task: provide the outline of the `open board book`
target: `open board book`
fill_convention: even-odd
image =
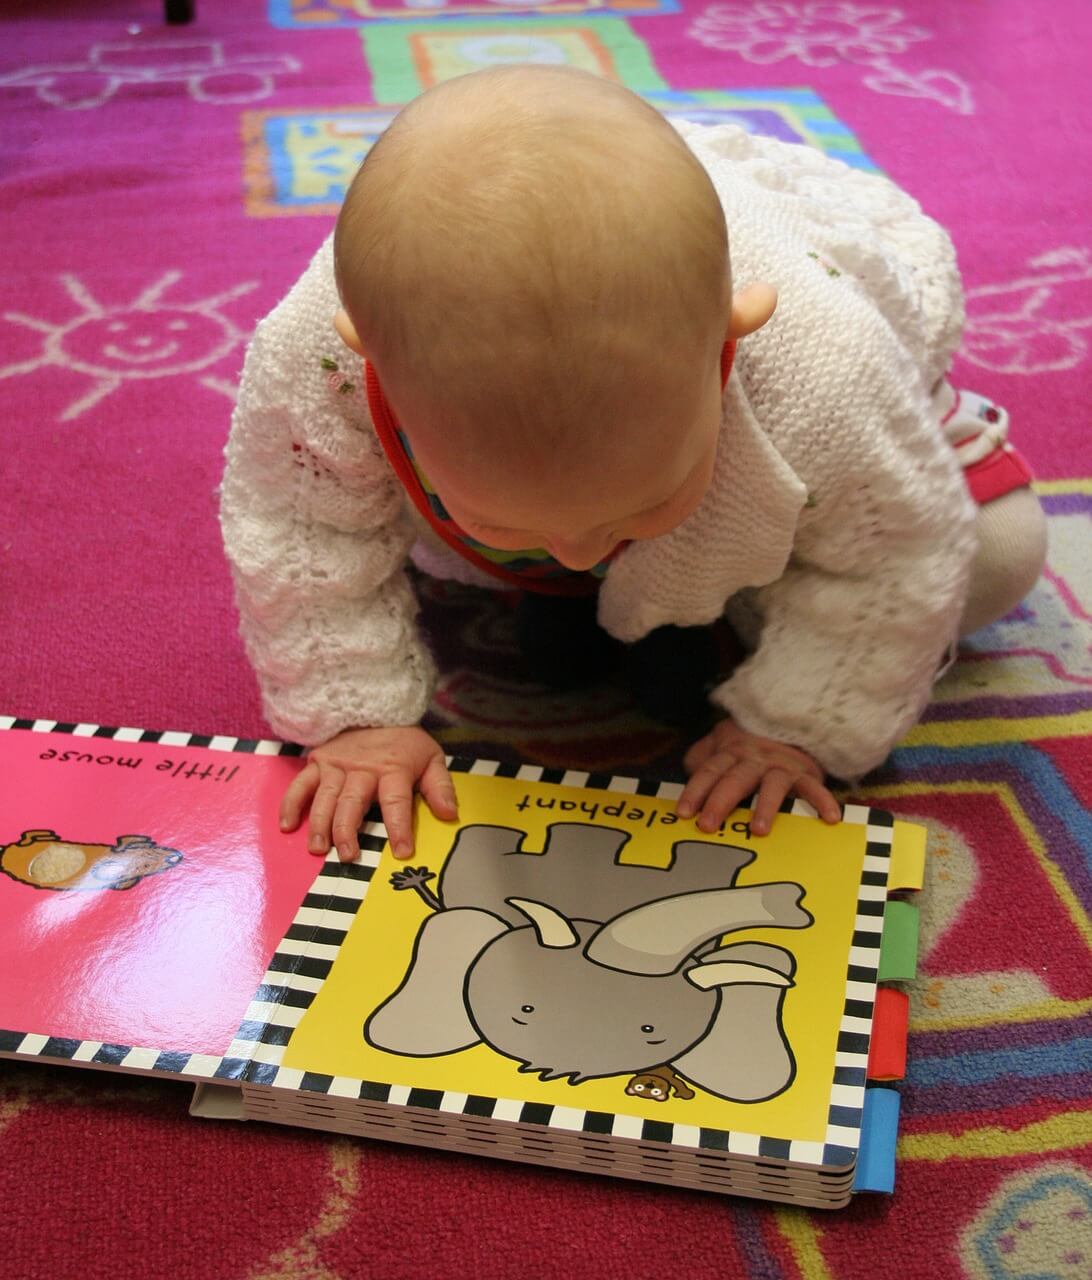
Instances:
[[[380,823],[366,822],[357,863],[310,857],[304,831],[283,834],[276,823],[281,792],[300,765],[299,748],[276,743],[0,718],[0,974],[0,1055],[173,1077],[196,1084],[194,1112],[284,1123],[818,1207],[844,1206],[856,1190],[892,1190],[898,1094],[889,1084],[904,1074],[908,998],[900,986],[914,976],[918,919],[908,896],[922,885],[925,832],[873,808],[848,805],[841,825],[826,826],[798,801],[778,817],[770,836],[753,838],[743,808],[710,835],[673,813],[679,785],[452,759],[460,822],[440,823],[419,802],[417,852],[407,864],[391,858]]]

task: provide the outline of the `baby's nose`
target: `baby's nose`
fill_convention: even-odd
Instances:
[[[558,538],[549,541],[546,548],[555,560],[567,568],[576,571],[583,571],[591,568],[608,555],[611,549],[601,538],[571,539]]]

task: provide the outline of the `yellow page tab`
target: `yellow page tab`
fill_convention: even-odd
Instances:
[[[924,826],[895,819],[892,851],[888,890],[918,891],[923,887],[927,837],[927,831]]]

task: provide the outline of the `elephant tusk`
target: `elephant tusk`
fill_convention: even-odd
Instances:
[[[528,917],[536,931],[541,945],[545,948],[565,949],[577,945],[579,941],[578,935],[568,920],[559,912],[543,903],[532,900],[510,897],[505,900],[508,904]]]
[[[703,990],[719,986],[748,984],[788,988],[794,986],[793,981],[784,974],[773,969],[751,963],[729,962],[711,962],[687,970],[685,976],[694,985]]]

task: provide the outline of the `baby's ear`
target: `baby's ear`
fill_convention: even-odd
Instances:
[[[729,339],[740,339],[754,333],[768,322],[776,309],[778,298],[776,289],[768,283],[756,282],[745,287],[733,294],[731,316],[727,335]]]
[[[360,356],[364,356],[364,349],[353,322],[344,309],[339,309],[334,318],[334,326],[339,336],[346,346]]]

